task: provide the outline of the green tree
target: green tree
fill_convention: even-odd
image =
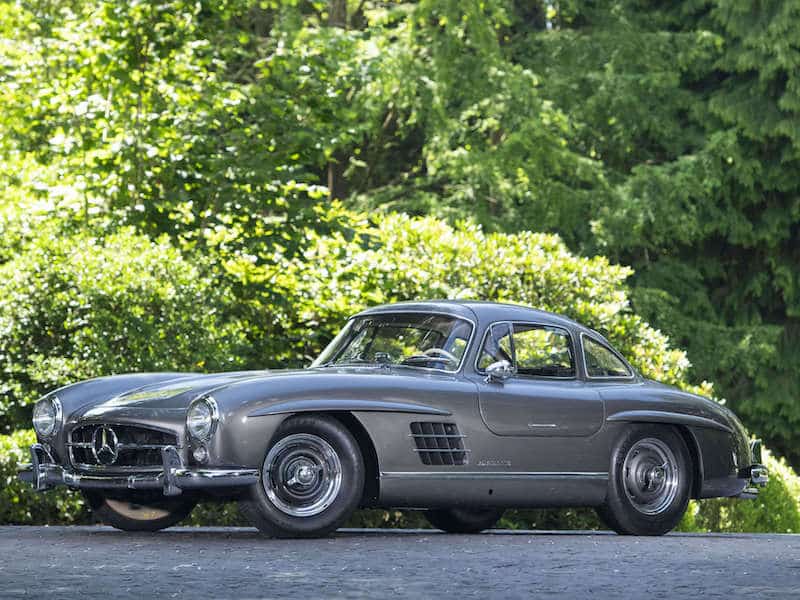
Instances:
[[[720,0],[685,3],[669,7],[653,2],[615,2],[611,9],[573,2],[555,30],[517,33],[514,57],[543,76],[544,92],[577,121],[583,143],[597,153],[615,190],[592,213],[593,234],[579,244],[588,251],[599,251],[634,268],[632,300],[637,311],[686,349],[693,364],[691,378],[714,380],[719,393],[775,448],[796,462],[800,419],[800,356],[797,352],[800,212],[798,82],[798,5],[778,0],[755,4]]]

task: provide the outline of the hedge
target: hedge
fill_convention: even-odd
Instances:
[[[223,318],[218,308],[235,306],[233,294],[201,270],[202,258],[195,257],[191,263],[164,238],[155,241],[126,229],[101,239],[82,232],[68,236],[53,235],[46,229],[14,259],[0,265],[0,432],[7,433],[16,428],[29,426],[30,406],[40,395],[62,385],[94,376],[128,372],[182,370],[186,371],[229,370],[242,365],[241,355],[245,344],[242,324],[228,312]]]
[[[154,241],[127,228],[103,237],[84,232],[60,236],[42,236],[22,247],[18,255],[0,267],[0,422],[8,430],[28,423],[31,402],[45,390],[76,379],[127,371],[178,369],[202,371],[307,364],[332,337],[348,316],[366,306],[387,302],[425,298],[478,298],[526,304],[563,313],[603,332],[647,376],[709,395],[711,385],[690,386],[687,376],[689,364],[683,351],[670,347],[668,339],[631,311],[624,283],[631,271],[602,257],[582,257],[572,254],[557,236],[527,232],[513,234],[487,233],[471,223],[454,227],[435,219],[390,215],[374,220],[349,212],[347,227],[336,227],[324,234],[309,228],[302,253],[263,260],[214,246],[201,250],[178,249],[166,237]],[[770,457],[776,477],[757,503],[705,502],[690,511],[683,525],[687,529],[798,531],[795,473]],[[36,496],[10,479],[32,434],[23,431],[2,438],[0,467],[7,484],[0,494],[2,523],[83,523],[90,519],[78,496],[62,491]],[[600,526],[591,510],[560,511],[509,511],[501,524],[508,527],[595,528]],[[366,526],[423,526],[419,514],[392,511],[364,511],[354,516],[350,524]],[[234,508],[223,506],[199,507],[190,523],[242,523]],[[344,213],[339,205],[331,207],[338,221]],[[758,502],[769,506],[770,510],[757,510]]]
[[[786,463],[765,452],[765,462],[771,473],[770,481],[756,500],[721,499],[693,501],[680,527],[685,531],[800,533],[800,479]],[[0,524],[33,525],[39,524],[66,525],[91,523],[92,518],[80,494],[60,488],[41,493],[34,492],[31,486],[16,479],[18,464],[30,461],[26,450],[36,439],[32,430],[23,430],[10,435],[0,435],[0,480],[3,484],[0,494]],[[512,529],[574,529],[583,530],[604,529],[592,509],[568,509],[552,510],[507,510],[497,527]],[[424,528],[429,527],[421,512],[373,509],[357,511],[346,525],[352,527]],[[234,503],[199,505],[187,520],[185,525],[249,525],[239,513]]]

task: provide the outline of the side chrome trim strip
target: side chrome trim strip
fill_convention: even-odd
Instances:
[[[441,471],[426,471],[422,472],[380,472],[381,479],[453,480],[553,480],[576,479],[597,479],[608,480],[608,472],[495,472],[473,472],[455,471],[451,472]]]
[[[343,411],[384,412],[391,412],[434,415],[447,416],[452,415],[449,411],[430,406],[405,402],[361,400],[334,400],[330,399],[308,400],[290,400],[276,403],[256,410],[248,414],[248,418],[281,414],[286,413],[326,411],[336,410]]]

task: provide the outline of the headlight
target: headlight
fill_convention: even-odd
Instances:
[[[196,401],[189,407],[187,414],[186,423],[189,434],[194,438],[200,440],[206,440],[211,437],[214,431],[218,417],[218,411],[216,402],[210,396]]]
[[[43,399],[35,404],[33,412],[33,426],[38,435],[42,437],[49,437],[55,434],[58,430],[61,424],[62,416],[62,411],[61,404],[57,397]]]

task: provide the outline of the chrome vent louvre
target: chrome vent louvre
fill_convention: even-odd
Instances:
[[[178,445],[177,436],[172,433],[138,426],[96,423],[92,424],[80,425],[69,432],[67,444],[71,465],[80,470],[106,470],[110,471],[141,470],[160,470],[163,466],[161,451],[162,447]],[[102,428],[113,430],[115,457],[112,463],[99,461],[94,448],[96,431]]]
[[[457,466],[467,464],[469,451],[464,445],[465,435],[461,434],[455,423],[439,422],[411,422],[410,427],[410,437],[414,440],[415,446],[414,451],[418,453],[422,463],[426,465]]]

